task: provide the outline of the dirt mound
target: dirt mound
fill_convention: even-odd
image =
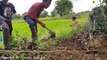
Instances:
[[[89,38],[89,34],[87,33],[82,33],[80,34],[73,36],[75,37],[68,38],[61,42],[59,44],[56,48],[56,46],[54,47],[52,47],[46,51],[40,50],[38,51],[34,50],[36,51],[31,50],[30,52],[30,50],[20,51],[10,51],[17,55],[18,53],[18,55],[17,59],[21,60],[18,58],[21,57],[23,54],[24,59],[27,60],[25,59],[32,60],[107,60],[107,37],[106,39],[107,35],[106,33],[104,33],[94,37],[91,39]],[[9,53],[7,54],[7,51],[6,52],[0,51],[3,53],[0,53],[0,57],[1,58],[2,55],[3,56],[7,56],[7,59],[8,58],[12,56],[12,54]],[[29,50],[31,48],[33,48],[32,43],[27,44],[29,43],[26,44],[29,46]],[[7,55],[9,54],[11,55],[8,56]],[[0,60],[3,60],[2,58]],[[33,45],[35,45],[34,43]],[[10,52],[9,50],[8,52]]]
[[[59,44],[59,47],[63,47],[67,49],[68,50],[88,50],[86,49],[92,50],[96,50],[94,49],[99,50],[106,50],[107,48],[107,35],[106,34],[102,34],[102,35],[97,36],[90,40],[85,39],[81,40],[79,37],[81,36],[77,36],[74,38],[70,38],[65,40]]]
[[[68,39],[66,39],[58,45],[58,47],[50,49],[53,51],[56,51],[54,52],[50,55],[50,59],[48,60],[107,60],[107,37],[106,39],[107,35],[107,34],[102,34],[97,36],[90,40],[88,39],[90,38],[85,38],[88,36],[82,36],[84,35],[80,34],[76,36]]]

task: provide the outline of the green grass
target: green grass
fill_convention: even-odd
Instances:
[[[42,21],[46,24],[47,27],[56,33],[58,39],[57,40],[60,38],[61,39],[68,37],[68,36],[70,33],[74,33],[78,31],[73,31],[76,30],[78,27],[71,26],[73,27],[69,26],[72,24],[72,20],[70,19],[55,20],[44,20],[48,18],[45,18],[43,19],[42,17]],[[25,37],[29,40],[31,40],[31,35],[29,27],[29,25],[22,19],[18,20],[13,20],[12,25],[13,23],[13,37],[16,37],[16,35],[19,41],[21,37]],[[43,47],[48,44],[46,43],[48,42],[42,42],[41,39],[45,36],[49,34],[47,30],[46,29],[42,27],[38,24],[38,35],[39,39],[38,42],[39,40],[39,45]],[[88,18],[87,20],[86,16],[82,16],[82,17],[78,19],[79,23],[81,23],[83,25],[87,22]],[[50,41],[49,41],[49,43],[54,43]],[[1,44],[0,47],[4,44],[2,44],[0,43]]]
[[[72,19],[66,19],[64,20],[59,20],[47,21],[43,21],[49,29],[50,29],[56,33],[57,37],[61,37],[66,35],[69,34],[70,31],[76,27],[70,27],[72,21],[70,20]],[[13,36],[17,36],[15,35],[17,34],[21,36],[24,36],[30,38],[31,38],[30,35],[31,35],[30,32],[29,25],[23,20],[14,20],[13,23]],[[46,35],[48,34],[48,32],[45,28],[41,27],[38,23],[38,34],[39,38],[41,38]],[[87,22],[87,21],[81,18],[79,19],[78,19],[80,23],[84,23]],[[16,33],[17,32],[19,33]]]
[[[70,26],[69,25],[71,24],[71,20],[56,20],[54,21],[43,21],[49,29],[50,29],[55,32],[56,32],[58,38],[59,37],[63,35],[66,35],[66,33],[70,32]],[[15,36],[17,34],[21,36],[25,36],[29,38],[31,38],[30,35],[31,35],[30,32],[29,26],[25,21],[21,20],[17,21],[19,20],[14,20],[13,23],[13,36]],[[48,32],[45,28],[41,27],[38,23],[38,34],[39,38],[41,38],[46,35],[48,34]],[[16,33],[17,32],[19,33]]]

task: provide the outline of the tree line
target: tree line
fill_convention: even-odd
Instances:
[[[55,7],[51,13],[50,17],[51,15],[51,17],[58,16],[63,16],[69,14],[73,13],[72,12],[73,5],[72,4],[71,0],[57,0],[55,3]],[[22,15],[20,14],[16,14],[12,17],[15,19],[21,19],[23,17],[23,13]],[[44,11],[40,16],[42,18],[49,16],[48,13],[48,11]]]

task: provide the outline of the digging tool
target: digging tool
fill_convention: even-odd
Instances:
[[[50,37],[51,38],[55,38],[56,36],[55,32],[54,32],[48,28],[46,26],[45,28],[49,31]]]

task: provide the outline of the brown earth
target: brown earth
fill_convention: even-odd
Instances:
[[[107,60],[107,33],[103,33],[95,36],[91,39],[89,35],[89,33],[79,33],[81,34],[76,34],[75,36],[68,38],[67,38],[63,41],[58,44],[57,47],[52,47],[48,50],[50,51],[40,51],[42,50],[33,52],[32,53],[32,49],[31,52],[29,51],[24,55],[32,56],[32,58],[27,60],[39,60],[37,59],[42,60],[40,59],[45,60]],[[4,53],[1,53],[1,57],[3,54]],[[37,58],[34,58],[35,57]]]
[[[101,34],[97,36],[96,36],[92,39],[91,40],[87,37],[83,35],[85,34],[80,34],[75,36],[71,38],[66,39],[60,43],[57,47],[51,49],[51,51],[56,51],[52,53],[50,53],[52,54],[47,57],[50,58],[46,60],[107,60],[107,34],[103,33],[105,34]],[[85,35],[87,35],[86,33]]]

